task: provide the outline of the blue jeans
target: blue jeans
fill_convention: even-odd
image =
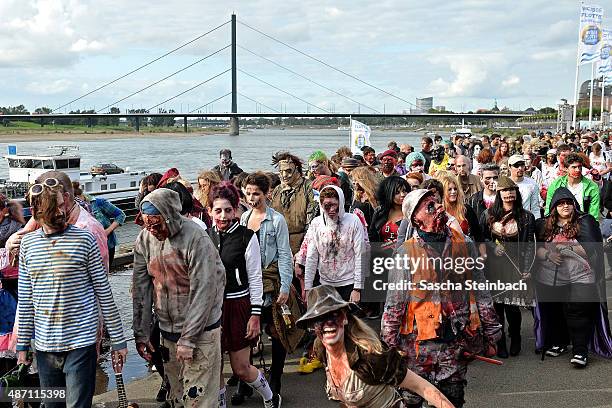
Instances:
[[[52,387],[66,387],[66,402],[51,402],[45,401],[45,408],[91,408],[94,394],[97,357],[96,344],[66,352],[48,352],[36,351],[36,356],[41,387],[45,388]]]

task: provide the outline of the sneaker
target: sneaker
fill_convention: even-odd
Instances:
[[[574,367],[581,368],[583,368],[587,366],[587,355],[579,354],[575,354],[570,361],[570,363],[574,365]]]
[[[167,400],[168,392],[168,388],[166,387],[164,382],[162,382],[162,384],[156,396],[156,401],[159,402],[163,402]]]
[[[298,372],[302,374],[310,374],[316,370],[324,367],[323,363],[317,358],[313,357],[309,360],[303,357],[304,358],[300,359],[300,364],[298,368]]]
[[[567,352],[567,347],[563,346],[554,346],[547,350],[545,354],[548,356],[553,357],[557,357]]]
[[[275,394],[273,397],[273,403],[272,407],[275,408],[280,408],[282,404],[282,398],[280,394]]]

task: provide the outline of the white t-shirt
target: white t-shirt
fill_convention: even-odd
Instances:
[[[607,158],[603,151],[600,156],[596,156],[592,151],[589,155],[589,160],[592,168],[593,168],[599,171],[600,173],[606,170],[609,162],[609,155]],[[608,173],[603,176],[604,179],[608,179]]]
[[[524,209],[531,212],[537,220],[540,218],[540,208],[539,191],[539,187],[535,181],[531,177],[524,176],[520,182],[515,181],[519,189],[522,199]]]
[[[579,204],[581,211],[584,211],[583,206],[583,186],[582,181],[575,186],[571,186],[568,182],[567,187],[574,196]]]

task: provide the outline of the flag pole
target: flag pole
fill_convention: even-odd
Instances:
[[[578,41],[577,53],[576,62],[575,85],[574,94],[574,102],[573,117],[572,126],[576,131],[576,124],[578,104],[579,94],[578,96],[579,90],[578,83],[579,83],[580,53],[580,38],[581,24],[581,20],[579,17]],[[581,4],[582,7],[582,1]]]
[[[592,125],[591,123],[592,121],[592,112],[593,102],[594,84],[595,66],[595,62],[591,62],[592,68],[592,72],[590,88],[590,92],[589,113],[589,126],[591,129]]]
[[[605,71],[603,74],[602,72],[601,89],[601,99],[600,114],[601,130],[603,130],[603,120],[604,106],[604,102],[605,84],[606,76]]]

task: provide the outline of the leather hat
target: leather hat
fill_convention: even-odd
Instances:
[[[299,328],[306,329],[312,321],[324,315],[334,311],[346,308],[350,308],[353,310],[358,310],[358,306],[353,303],[344,301],[338,292],[333,286],[327,285],[321,285],[311,289],[308,294],[308,308],[306,312],[301,318],[297,320],[296,324]]]

